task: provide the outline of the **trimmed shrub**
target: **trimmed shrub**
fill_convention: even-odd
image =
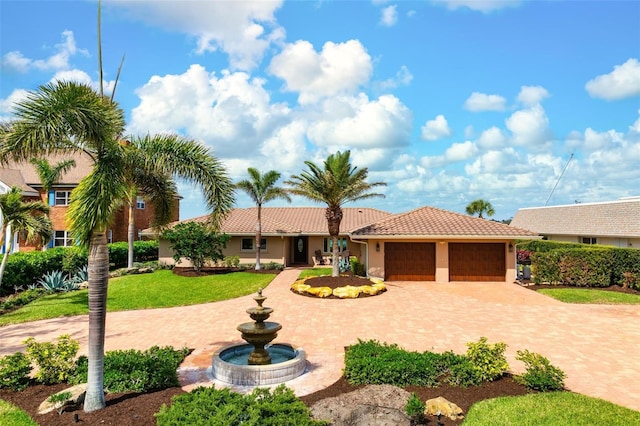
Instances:
[[[225,389],[216,389],[212,387],[200,387],[188,393],[174,396],[170,408],[163,404],[156,416],[158,426],[165,426],[182,424],[189,425],[223,425],[288,426],[292,425],[303,426],[318,426],[327,425],[327,422],[312,419],[310,411],[294,394],[292,390],[282,385],[280,385],[272,391],[264,388],[255,388],[251,394],[244,395]]]
[[[189,352],[186,348],[178,350],[168,346],[164,347],[154,346],[143,352],[136,350],[119,350],[107,352],[104,359],[104,388],[110,392],[145,392],[164,389],[179,385],[177,374],[177,368]],[[86,356],[81,356],[76,362],[76,371],[69,381],[74,384],[85,383],[87,379],[88,367],[88,360]]]
[[[611,276],[613,268],[613,249],[600,248],[562,249],[532,254],[532,259],[534,271],[534,283],[539,284],[543,283],[590,287],[608,287],[611,283]]]
[[[32,369],[31,363],[28,357],[23,352],[18,352],[14,354],[5,356],[0,358],[0,388],[7,388],[16,391],[24,390],[28,385],[30,381],[29,375]]]
[[[150,240],[148,241],[134,241],[134,262],[144,262],[158,260],[158,244],[157,240]],[[111,267],[116,269],[126,267],[128,262],[128,242],[117,242],[115,243],[108,244],[109,256],[109,260]]]
[[[481,337],[478,342],[473,342],[467,343],[468,349],[466,353],[466,357],[477,372],[479,377],[480,381],[493,381],[503,376],[508,368],[508,364],[504,355],[507,346],[504,342],[500,342],[493,344],[489,344],[486,337]]]
[[[517,351],[516,359],[525,363],[526,371],[523,375],[513,377],[516,382],[525,386],[530,389],[544,392],[564,390],[564,381],[566,374],[558,368],[552,365],[548,359],[539,354],[526,351]]]
[[[54,384],[66,382],[75,369],[75,364],[74,359],[79,349],[79,345],[78,341],[71,339],[69,335],[65,334],[57,337],[57,344],[49,342],[38,343],[32,336],[24,341],[27,355],[32,362],[38,366],[38,370],[36,374],[36,379],[43,384]]]
[[[28,287],[36,283],[38,279],[48,272],[61,269],[62,262],[66,249],[62,246],[44,251],[18,252],[9,256],[0,289],[0,295],[9,294],[14,293],[16,288],[23,288]]]

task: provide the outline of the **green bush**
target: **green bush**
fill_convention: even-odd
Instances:
[[[0,388],[7,388],[16,391],[24,390],[28,385],[30,381],[29,375],[32,369],[31,363],[28,357],[20,351],[12,355],[7,355],[0,358]]]
[[[43,384],[54,384],[66,382],[75,369],[75,357],[79,349],[79,345],[78,341],[71,339],[69,335],[60,335],[57,340],[57,344],[50,342],[38,343],[32,336],[24,341],[27,355],[32,362],[38,366],[38,370],[36,374],[36,379]]]
[[[611,283],[623,286],[625,283],[631,288],[640,289],[640,250],[636,249],[618,249],[612,249],[612,260]]]
[[[37,288],[32,288],[19,293],[14,294],[7,297],[4,301],[0,301],[0,314],[4,313],[19,307],[27,304],[39,298],[45,293],[43,289]]]
[[[154,346],[143,352],[136,350],[119,350],[107,352],[104,359],[104,388],[110,392],[145,392],[178,386],[177,368],[189,352],[188,348],[177,350],[171,347],[162,347]],[[82,356],[76,362],[76,370],[70,382],[74,384],[84,383],[87,379],[88,365],[88,360],[86,356]]]
[[[66,248],[63,258],[62,266],[62,270],[70,274],[74,274],[88,264],[88,249],[81,247],[75,246]]]
[[[352,257],[350,260],[351,268],[352,273],[357,276],[366,276],[365,264],[360,263],[356,257]]]
[[[225,389],[216,389],[212,387],[200,387],[190,392],[173,397],[171,407],[162,406],[156,416],[158,426],[189,425],[199,425],[220,426],[233,425],[262,426],[288,426],[292,425],[303,426],[313,426],[328,425],[323,421],[313,420],[310,411],[294,394],[292,390],[281,385],[272,391],[262,388],[255,388],[251,394],[244,395]]]
[[[425,414],[426,404],[414,393],[412,393],[405,406],[405,413],[411,418],[413,423],[416,424],[422,423],[423,418]]]
[[[544,392],[564,390],[564,381],[566,374],[558,368],[552,365],[548,359],[539,354],[526,351],[517,351],[516,359],[525,363],[526,371],[523,375],[515,376],[514,380],[530,389]]]
[[[224,257],[223,261],[226,267],[233,268],[238,267],[240,260],[239,256],[228,256]]]
[[[566,285],[592,287],[608,287],[611,283],[611,276],[613,268],[613,249],[598,247],[597,248],[561,249],[533,254],[531,258],[535,284],[547,283],[554,285]]]
[[[504,355],[507,346],[504,342],[500,342],[493,344],[489,344],[486,337],[481,337],[478,342],[473,342],[467,343],[468,349],[466,353],[466,357],[476,370],[481,381],[492,381],[504,375],[508,368],[508,364]]]
[[[9,256],[0,289],[0,295],[11,294],[15,292],[17,288],[26,288],[36,283],[38,279],[48,272],[61,269],[62,262],[66,249],[62,246],[44,251],[18,252]]]
[[[483,378],[479,370],[465,356],[459,356],[459,360],[455,361],[452,360],[448,368],[448,374],[445,381],[449,384],[453,386],[467,387],[472,386],[478,386],[483,383]]]
[[[148,241],[134,241],[134,262],[145,262],[158,260],[158,244],[157,240],[150,240]],[[117,242],[115,243],[108,244],[109,256],[109,260],[111,267],[117,269],[127,267],[128,259],[128,242]]]

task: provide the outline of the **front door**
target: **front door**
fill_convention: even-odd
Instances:
[[[307,236],[299,236],[294,238],[293,251],[294,249],[293,263],[301,263],[308,264],[308,240]]]

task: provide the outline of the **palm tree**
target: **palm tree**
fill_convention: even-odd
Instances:
[[[483,218],[483,213],[490,217],[494,215],[495,211],[491,203],[485,200],[481,199],[477,199],[468,204],[465,209],[467,214],[471,215],[478,214],[478,218]]]
[[[27,242],[39,237],[46,241],[52,237],[52,227],[47,215],[49,207],[40,201],[30,201],[24,202],[22,198],[22,192],[20,188],[14,186],[6,193],[0,195],[0,248],[4,245],[5,239],[7,240],[6,249],[0,267],[0,284],[1,284],[8,258],[12,250],[13,237],[13,233],[18,232],[27,232]]]
[[[51,165],[45,158],[32,158],[29,163],[33,164],[42,184],[43,192],[48,193],[59,180],[62,175],[76,165],[75,160],[71,159],[62,160],[54,165]]]
[[[93,160],[93,168],[72,192],[67,217],[71,234],[79,244],[89,248],[89,343],[88,352],[89,368],[84,410],[88,412],[103,408],[105,404],[103,385],[106,302],[109,264],[106,231],[115,214],[124,205],[127,195],[126,150],[120,143],[125,124],[123,112],[115,102],[97,93],[88,85],[71,82],[56,82],[41,87],[16,104],[14,120],[0,126],[0,164],[12,160],[18,162],[26,161],[33,157],[83,152]],[[216,227],[234,204],[233,185],[219,161],[211,156],[207,148],[197,142],[174,135],[140,137],[138,147],[145,152],[144,159],[139,165],[142,170],[154,170],[161,174],[178,176],[201,186],[208,207],[211,211],[211,224]]]
[[[293,194],[300,195],[317,202],[323,202],[327,204],[325,215],[328,223],[329,234],[332,239],[332,252],[333,256],[332,269],[332,276],[339,277],[338,252],[338,237],[340,230],[340,224],[343,217],[342,204],[368,198],[379,197],[385,197],[381,193],[371,193],[372,188],[379,186],[387,186],[384,182],[367,183],[368,168],[359,169],[350,164],[350,151],[338,152],[330,155],[324,162],[323,168],[310,161],[305,161],[309,171],[303,171],[301,175],[294,175],[285,183],[292,186],[288,191]]]
[[[248,170],[251,180],[242,180],[236,184],[237,188],[242,190],[247,193],[256,204],[258,209],[257,214],[257,224],[255,241],[256,257],[256,261],[255,270],[261,270],[260,261],[261,233],[262,229],[261,220],[261,209],[263,204],[278,198],[286,199],[289,203],[291,200],[286,190],[274,185],[282,175],[278,172],[273,170],[267,172],[263,175],[255,168],[250,167]]]

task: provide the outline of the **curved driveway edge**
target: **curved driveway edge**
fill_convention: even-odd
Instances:
[[[344,347],[362,340],[376,339],[382,342],[395,343],[409,350],[455,351],[463,354],[467,343],[485,336],[491,341],[508,343],[507,358],[513,372],[523,372],[523,365],[515,360],[516,350],[526,349],[540,353],[567,373],[566,385],[570,390],[610,401],[640,411],[640,307],[630,305],[582,305],[564,304],[514,284],[504,283],[449,283],[397,282],[387,283],[388,291],[382,295],[360,299],[317,299],[294,294],[288,289],[299,273],[298,269],[285,269],[264,291],[265,305],[275,309],[270,319],[284,325],[275,342],[285,342],[306,349],[311,372],[287,383],[300,395],[325,387],[339,378],[342,372]],[[250,295],[232,300],[185,307],[108,313],[107,318],[106,350],[123,349],[145,349],[153,345],[197,348],[185,362],[183,379],[196,381],[204,377],[194,373],[210,365],[209,351],[224,345],[241,341],[236,325],[249,320],[245,310],[255,304]],[[52,340],[64,333],[80,341],[82,354],[87,350],[88,320],[85,315],[0,327],[0,356],[24,349],[23,340],[33,335],[39,341]]]

